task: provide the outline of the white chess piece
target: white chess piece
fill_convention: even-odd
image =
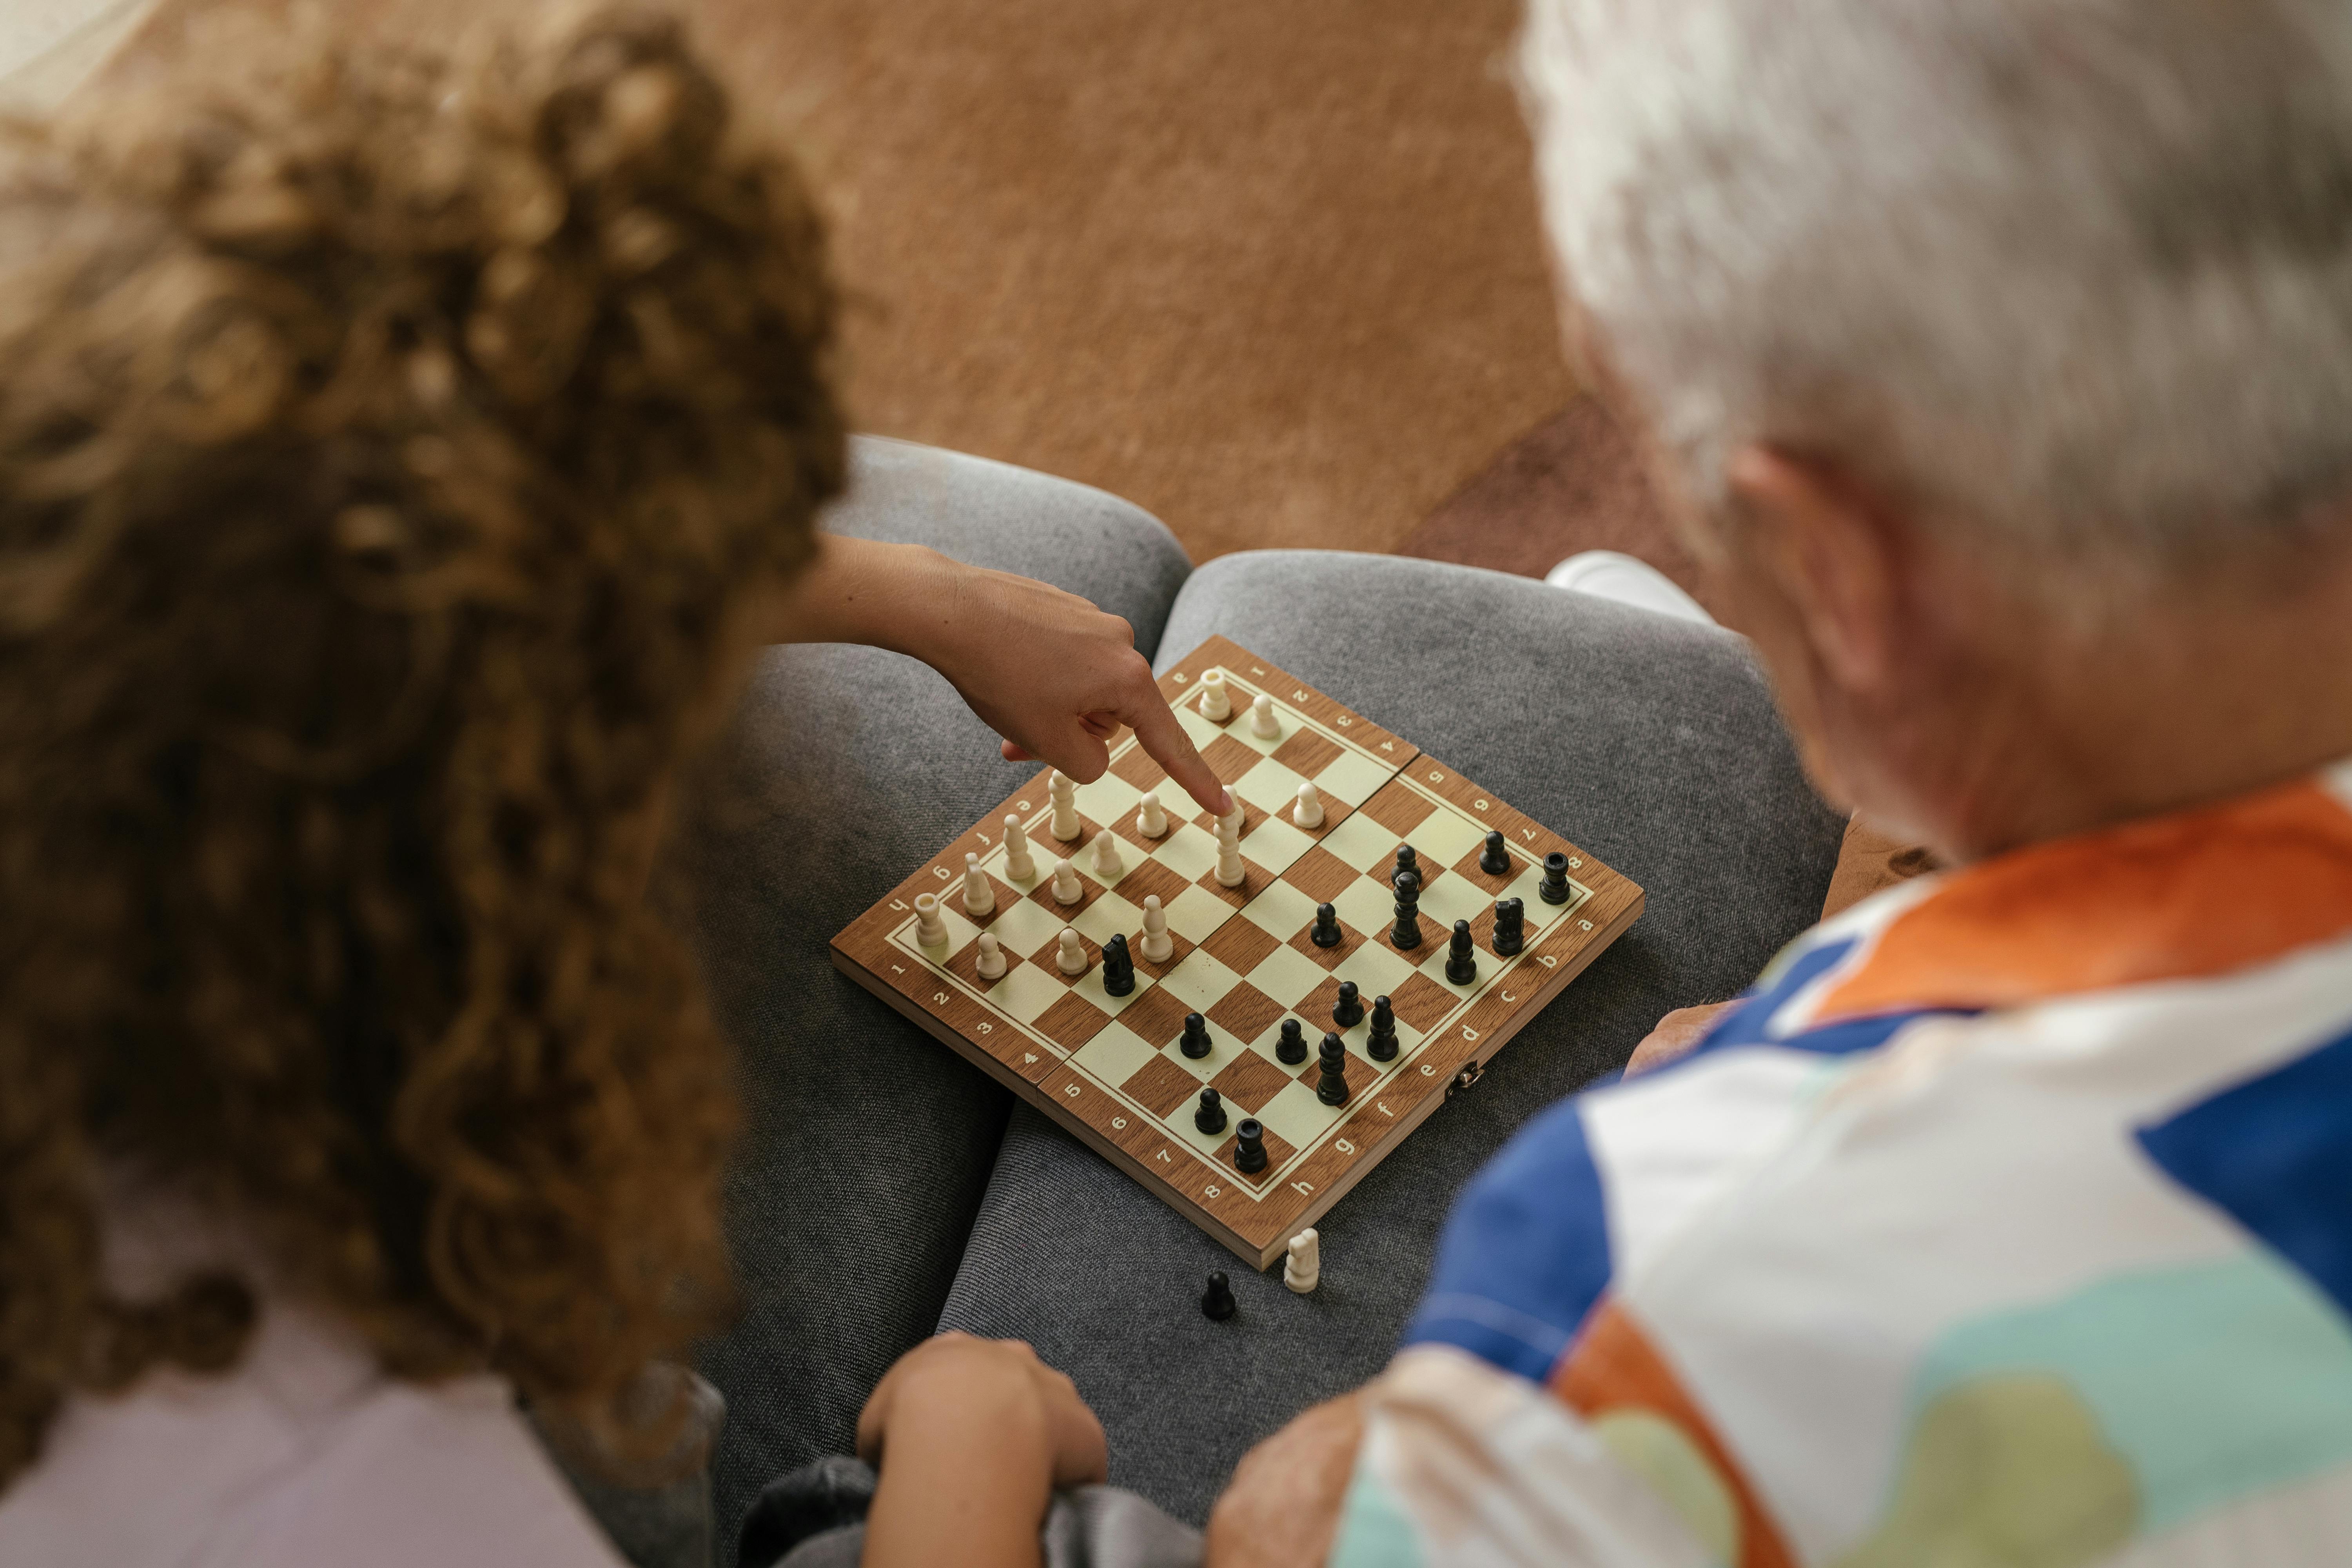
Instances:
[[[1080,937],[1074,929],[1066,927],[1060,933],[1057,943],[1056,967],[1065,974],[1076,975],[1086,972],[1088,963]]]
[[[1278,738],[1281,732],[1280,725],[1275,714],[1273,700],[1269,695],[1261,693],[1254,700],[1251,710],[1250,726],[1252,733],[1258,738],[1269,740]]]
[[[1291,1291],[1303,1294],[1313,1291],[1319,1282],[1319,1237],[1317,1230],[1310,1227],[1295,1236],[1287,1244],[1283,1281]]]
[[[1198,710],[1202,717],[1213,722],[1222,723],[1231,717],[1232,710],[1230,696],[1223,671],[1212,670],[1202,677],[1200,700]]]
[[[1299,786],[1291,816],[1294,825],[1302,829],[1313,829],[1321,826],[1324,820],[1324,810],[1319,798],[1319,793],[1312,781],[1304,781]]]
[[[1092,846],[1092,867],[1097,875],[1107,880],[1116,878],[1124,868],[1116,836],[1108,829],[1097,835]]]
[[[915,897],[914,905],[917,917],[917,936],[919,944],[926,948],[944,947],[948,940],[948,930],[940,915],[939,899],[935,894],[924,893]]]
[[[1070,858],[1063,858],[1056,862],[1052,883],[1052,894],[1056,903],[1066,904],[1077,902],[1082,896],[1082,888]]]
[[[968,852],[965,857],[965,867],[963,883],[963,905],[967,913],[976,920],[987,917],[995,908],[995,895],[987,877],[980,868],[978,854]]]
[[[1007,856],[1006,871],[1008,878],[1017,882],[1029,880],[1035,873],[1035,867],[1025,833],[1017,816],[1009,815],[1005,817],[1003,841]]]
[[[1172,941],[1168,932],[1167,919],[1158,895],[1147,895],[1143,907],[1143,925],[1139,947],[1140,955],[1149,962],[1156,963],[1167,962],[1172,954]]]
[[[1168,818],[1156,791],[1147,791],[1141,795],[1136,825],[1137,831],[1146,837],[1155,839],[1163,836],[1168,830]]]
[[[1051,776],[1049,789],[1052,809],[1050,831],[1055,839],[1066,842],[1076,839],[1081,832],[1080,820],[1075,804],[1075,784],[1057,769]]]
[[[992,980],[1003,977],[1006,970],[1006,962],[1002,952],[1000,941],[993,932],[983,931],[979,938],[974,962],[976,971],[982,979]]]
[[[1238,886],[1244,879],[1244,868],[1238,846],[1238,836],[1243,818],[1242,811],[1237,804],[1234,812],[1219,819],[1217,825],[1218,850],[1214,874],[1219,884],[1228,887]]]

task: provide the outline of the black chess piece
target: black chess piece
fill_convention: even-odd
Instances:
[[[1182,1035],[1180,1043],[1181,1053],[1188,1058],[1198,1059],[1209,1057],[1213,1048],[1213,1043],[1207,1032],[1202,1016],[1198,1013],[1188,1013],[1185,1016]]]
[[[1263,1144],[1263,1127],[1255,1118],[1244,1118],[1236,1128],[1237,1139],[1234,1158],[1236,1169],[1244,1173],[1255,1173],[1267,1168],[1268,1157]]]
[[[1326,1032],[1318,1052],[1319,1072],[1316,1092],[1318,1100],[1324,1104],[1337,1106],[1346,1103],[1349,1091],[1345,1075],[1346,1057],[1340,1036]]]
[[[1318,904],[1310,936],[1315,945],[1327,948],[1339,945],[1343,940],[1343,934],[1337,920],[1335,906],[1328,902]]]
[[[1227,1275],[1221,1271],[1212,1271],[1207,1277],[1206,1288],[1200,1300],[1201,1310],[1206,1317],[1213,1321],[1223,1321],[1234,1316],[1236,1310],[1236,1303]]]
[[[1505,876],[1511,871],[1511,863],[1506,846],[1505,835],[1499,830],[1490,830],[1486,836],[1484,851],[1479,861],[1480,870],[1491,876]]]
[[[1307,1060],[1307,1047],[1303,1037],[1303,1026],[1296,1017],[1282,1020],[1276,1049],[1277,1059],[1286,1064],[1297,1066]]]
[[[1393,908],[1395,919],[1391,936],[1391,942],[1399,948],[1416,948],[1422,940],[1418,926],[1418,892],[1417,879],[1400,879]]]
[[[1397,1056],[1399,1047],[1391,998],[1385,994],[1375,997],[1371,1009],[1370,1031],[1366,1052],[1375,1061],[1390,1061]]]
[[[1421,876],[1416,849],[1408,844],[1400,846],[1395,853],[1395,863],[1391,879],[1392,887],[1399,878],[1411,873],[1418,881]]]
[[[1555,850],[1546,856],[1538,893],[1543,901],[1555,905],[1567,903],[1570,895],[1567,879],[1567,855]]]
[[[1113,934],[1104,947],[1101,977],[1103,987],[1108,995],[1121,996],[1131,994],[1135,988],[1134,966],[1125,934]]]
[[[1507,898],[1496,900],[1491,945],[1497,955],[1505,957],[1514,956],[1522,951],[1525,939],[1523,901],[1517,898]]]
[[[1221,1094],[1214,1088],[1204,1087],[1201,1092],[1195,1116],[1196,1128],[1202,1132],[1212,1134],[1223,1131],[1227,1124],[1227,1115],[1223,1106]]]
[[[1341,981],[1333,1007],[1333,1020],[1343,1029],[1352,1026],[1362,1020],[1364,1015],[1357,984],[1351,981]]]
[[[1457,920],[1454,926],[1444,973],[1448,981],[1458,985],[1469,985],[1475,982],[1476,975],[1474,944],[1469,924],[1466,920]]]

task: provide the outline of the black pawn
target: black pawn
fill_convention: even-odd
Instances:
[[[1103,950],[1102,982],[1105,992],[1111,995],[1128,995],[1135,990],[1134,969],[1126,937],[1122,934],[1113,934]]]
[[[1401,845],[1395,852],[1395,864],[1391,879],[1392,886],[1399,878],[1411,873],[1417,880],[1421,875],[1416,851],[1411,845]]]
[[[1492,876],[1507,875],[1511,869],[1511,863],[1506,847],[1505,835],[1499,830],[1491,830],[1486,835],[1485,847],[1479,864],[1482,871]]]
[[[1219,1091],[1213,1088],[1202,1088],[1195,1115],[1196,1127],[1201,1132],[1212,1134],[1223,1131],[1227,1124],[1227,1118]]]
[[[1524,908],[1522,900],[1517,898],[1505,898],[1496,903],[1492,946],[1499,956],[1508,957],[1517,954],[1524,947]]]
[[[1370,1035],[1367,1043],[1367,1052],[1373,1060],[1384,1062],[1395,1058],[1399,1048],[1391,998],[1385,995],[1375,997],[1371,1009]]]
[[[1347,1101],[1349,1092],[1345,1075],[1346,1060],[1344,1047],[1339,1035],[1328,1032],[1323,1037],[1318,1055],[1320,1070],[1317,1089],[1318,1100],[1328,1105],[1342,1105]]]
[[[1546,855],[1541,882],[1538,890],[1539,896],[1545,902],[1557,905],[1566,903],[1570,896],[1567,878],[1567,855],[1556,851]]]
[[[1343,1029],[1352,1026],[1362,1020],[1364,1015],[1357,984],[1351,981],[1344,981],[1339,984],[1333,1009],[1333,1020]]]
[[[1206,1317],[1213,1321],[1223,1321],[1233,1317],[1236,1310],[1236,1302],[1227,1277],[1223,1271],[1213,1271],[1208,1275],[1206,1288],[1200,1300],[1201,1310]]]
[[[1307,1048],[1303,1037],[1303,1026],[1296,1017],[1283,1019],[1276,1052],[1279,1061],[1290,1065],[1300,1065],[1307,1059]]]
[[[1449,982],[1460,985],[1468,985],[1475,982],[1476,974],[1473,940],[1468,921],[1458,920],[1454,922],[1444,973]]]
[[[1261,1123],[1254,1118],[1244,1118],[1238,1123],[1234,1162],[1236,1169],[1244,1173],[1253,1173],[1265,1170],[1268,1163],[1268,1157],[1263,1144],[1263,1131]]]
[[[1205,1021],[1200,1013],[1188,1013],[1185,1017],[1180,1046],[1182,1054],[1189,1058],[1197,1059],[1208,1057],[1212,1053],[1213,1044],[1205,1027]]]
[[[1335,906],[1328,902],[1318,904],[1310,937],[1316,946],[1328,948],[1339,945],[1343,940],[1343,934],[1337,920]]]

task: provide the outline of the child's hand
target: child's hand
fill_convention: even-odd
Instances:
[[[880,1480],[868,1519],[863,1563],[869,1568],[952,1563],[974,1568],[1024,1568],[1039,1561],[1039,1533],[1054,1489],[1101,1482],[1107,1476],[1107,1443],[1099,1423],[1066,1376],[1041,1363],[1026,1343],[948,1333],[925,1342],[900,1358],[878,1384],[857,1422],[858,1453],[879,1468]]]
[[[1283,1568],[1323,1563],[1329,1554],[1364,1428],[1360,1395],[1350,1393],[1311,1408],[1245,1454],[1213,1511],[1206,1534],[1204,1568]]]

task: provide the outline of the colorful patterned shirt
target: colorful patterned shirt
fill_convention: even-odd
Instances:
[[[1330,1563],[1344,1568],[1544,1563],[1613,1568],[2051,1568],[2352,1564],[2352,763],[2233,801],[2046,844],[1887,891],[1801,938],[1691,1057],[1656,1074],[1583,1095],[1536,1118],[1465,1190],[1442,1242],[1430,1290],[1391,1368],[1367,1391],[1367,1429]]]

